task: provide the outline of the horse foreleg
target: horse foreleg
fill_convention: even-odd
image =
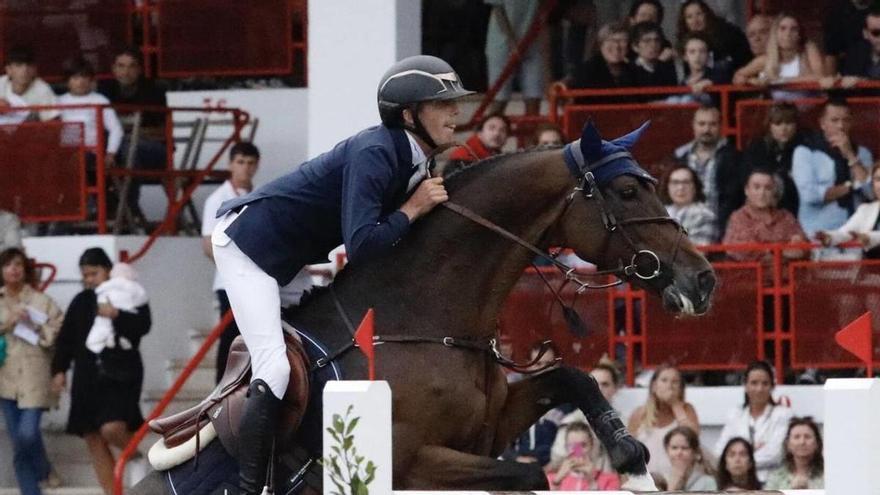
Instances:
[[[528,491],[548,490],[549,485],[545,474],[539,465],[497,460],[492,458],[464,453],[440,446],[422,446],[418,451],[413,463],[405,475],[397,479],[395,489],[442,490],[488,490],[497,491],[530,490]]]
[[[492,454],[498,455],[520,434],[551,408],[563,404],[573,404],[583,412],[598,438],[606,448],[614,468],[623,475],[646,475],[647,449],[629,434],[618,414],[602,395],[596,382],[591,376],[577,369],[563,366],[549,370],[511,385],[507,399],[500,413]]]

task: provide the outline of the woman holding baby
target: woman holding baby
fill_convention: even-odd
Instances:
[[[118,263],[116,268],[102,248],[89,248],[81,255],[79,263],[84,290],[75,296],[68,308],[57,342],[57,349],[52,365],[52,385],[55,392],[61,392],[66,386],[66,371],[74,364],[71,392],[71,404],[67,433],[82,436],[87,444],[98,479],[105,493],[112,494],[114,458],[110,447],[124,448],[143,421],[139,403],[143,379],[143,365],[138,348],[141,338],[150,330],[151,318],[145,291],[136,281],[136,275],[129,265]]]
[[[40,495],[39,482],[48,478],[51,469],[46,454],[40,429],[40,420],[43,412],[57,404],[58,395],[50,391],[50,366],[53,350],[62,320],[62,312],[53,300],[32,286],[36,279],[33,265],[20,248],[10,248],[0,252],[0,267],[2,271],[2,286],[0,290],[0,340],[4,349],[0,354],[0,404],[13,445],[13,465],[21,493],[25,495]]]

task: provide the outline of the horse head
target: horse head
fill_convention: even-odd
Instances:
[[[662,297],[666,308],[670,311],[693,315],[706,313],[716,281],[711,265],[694,247],[679,224],[669,217],[656,192],[656,180],[641,168],[629,152],[647,127],[648,123],[626,135],[611,141],[603,140],[592,123],[587,123],[580,139],[566,146],[563,155],[569,169],[579,180],[579,185],[568,197],[565,211],[550,234],[550,242],[571,248],[582,258],[594,263],[602,270],[618,271],[621,278]]]

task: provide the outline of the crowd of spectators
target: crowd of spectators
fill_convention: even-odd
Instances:
[[[769,363],[757,360],[748,366],[740,380],[744,390],[744,401],[740,404],[732,404],[715,445],[704,445],[701,441],[701,425],[696,408],[686,401],[684,382],[679,371],[670,365],[653,370],[645,403],[634,410],[628,419],[628,431],[645,444],[651,454],[648,469],[660,490],[689,491],[784,489],[823,488],[823,460],[821,431],[812,418],[797,416],[797,407],[786,397],[774,397],[775,372]],[[582,413],[567,406],[560,406],[547,413],[504,454],[502,458],[541,465],[546,472],[551,489],[561,491],[590,490],[618,490],[623,482],[611,465],[605,449],[598,441]],[[591,372],[605,398],[613,405],[622,379],[613,362],[603,359]],[[508,380],[517,380],[518,376],[509,375]],[[537,344],[530,355],[536,356]]]

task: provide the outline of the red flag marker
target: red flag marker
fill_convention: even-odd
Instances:
[[[367,312],[355,333],[355,341],[360,350],[366,357],[368,361],[368,368],[369,380],[375,380],[375,365],[373,339],[374,335],[374,311],[371,307]]]
[[[868,311],[846,326],[835,334],[835,340],[839,346],[856,356],[866,364],[869,377],[873,376],[873,346],[872,323],[872,313]]]

